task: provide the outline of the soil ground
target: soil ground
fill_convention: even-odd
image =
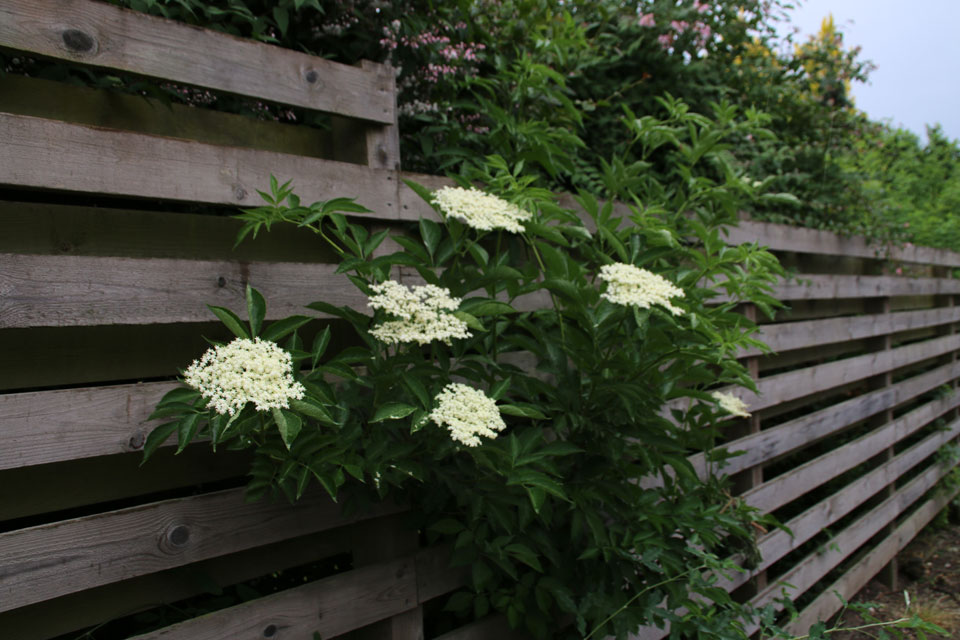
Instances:
[[[874,578],[852,601],[862,603],[875,603],[870,614],[882,620],[891,620],[914,614],[947,630],[951,639],[960,640],[960,525],[952,524],[945,527],[929,527],[919,534],[898,557],[899,576],[897,589],[892,590]],[[837,626],[847,627],[865,624],[860,614],[847,610]],[[833,640],[863,640],[871,636],[849,632],[839,632],[829,636]],[[905,608],[904,590],[908,591],[912,603],[909,612]],[[902,630],[904,638],[921,638],[914,631]]]

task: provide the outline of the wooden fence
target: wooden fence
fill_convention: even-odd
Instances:
[[[237,221],[209,212],[256,204],[270,174],[292,179],[304,201],[354,195],[374,211],[370,225],[392,229],[430,212],[400,180],[393,72],[377,63],[353,67],[84,0],[6,0],[0,6],[0,46],[24,56],[56,59],[328,114],[331,128],[323,130],[15,75],[0,77],[0,426],[0,637],[47,640],[144,612],[160,620],[175,611],[188,618],[139,638],[298,638],[323,637],[464,640],[511,636],[502,618],[493,617],[438,636],[430,631],[430,611],[461,583],[461,572],[447,568],[443,549],[420,548],[396,504],[349,516],[318,492],[294,506],[241,500],[248,456],[191,445],[178,457],[166,446],[142,469],[138,467],[151,407],[171,385],[177,370],[206,348],[202,337],[227,338],[205,307],[208,302],[241,310],[247,282],[264,291],[271,317],[303,312],[302,304],[321,298],[339,304],[361,302],[312,235],[285,228],[232,250]],[[731,423],[729,447],[745,451],[726,467],[746,501],[786,521],[794,536],[776,530],[759,538],[763,559],[753,572],[724,585],[756,603],[770,602],[788,581],[806,624],[838,609],[833,589],[848,597],[885,566],[952,497],[932,489],[951,467],[937,461],[937,450],[960,434],[960,394],[950,395],[959,377],[960,280],[948,277],[960,254],[909,247],[881,256],[863,241],[810,230],[744,222],[729,234],[730,243],[760,241],[800,274],[777,291],[792,307],[764,326],[764,337],[777,355],[742,354],[760,382],[752,419]],[[249,593],[251,579],[326,565],[328,578]],[[242,603],[193,618],[181,602],[235,585]],[[637,637],[662,638],[664,630],[645,629]],[[413,176],[435,186],[438,178]],[[706,472],[702,455],[692,461]]]

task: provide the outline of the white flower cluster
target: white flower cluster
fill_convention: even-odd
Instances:
[[[481,442],[479,436],[494,438],[506,427],[494,400],[488,397],[481,391],[460,383],[450,383],[435,398],[435,407],[429,417],[439,426],[447,426],[451,438],[470,447],[480,446]]]
[[[450,296],[450,290],[432,285],[414,286],[412,290],[395,281],[386,281],[370,288],[377,294],[369,298],[368,306],[382,310],[399,319],[386,321],[371,329],[370,333],[379,340],[386,343],[416,342],[421,345],[437,340],[449,343],[452,338],[471,338],[467,324],[452,314],[459,307],[461,300]]]
[[[731,394],[717,391],[713,391],[711,395],[718,403],[720,407],[732,415],[745,418],[751,415],[747,410],[748,406],[739,398]]]
[[[291,355],[272,342],[255,339],[236,338],[231,343],[209,349],[184,372],[184,382],[197,390],[209,401],[207,406],[220,414],[234,415],[249,402],[253,402],[257,411],[263,411],[273,408],[287,408],[289,400],[302,398],[305,391],[303,385],[293,380]]]
[[[683,315],[683,310],[671,304],[669,298],[684,297],[684,292],[661,276],[629,264],[616,263],[601,266],[599,278],[608,284],[607,291],[600,296],[614,303],[627,306],[636,306],[642,308],[649,308],[654,304],[659,304],[675,315]]]
[[[469,226],[476,229],[486,231],[501,229],[515,233],[521,233],[524,229],[522,222],[531,218],[530,213],[507,201],[474,188],[467,189],[460,187],[443,187],[434,193],[434,200],[437,205],[446,215],[461,219]]]

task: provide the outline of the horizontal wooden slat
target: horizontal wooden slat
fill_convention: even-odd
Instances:
[[[944,308],[850,317],[846,317],[762,325],[759,332],[755,337],[768,345],[773,352],[780,353],[791,350],[821,346],[832,343],[849,341],[936,326],[953,322],[960,322],[960,307]],[[740,357],[761,355],[761,349],[751,348],[740,352]]]
[[[315,300],[322,300],[337,305],[349,305],[362,312],[366,309],[367,298],[343,275],[335,274],[336,265],[292,263],[252,263],[194,260],[146,259],[79,256],[37,256],[0,253],[0,328],[45,327],[202,322],[215,318],[206,305],[225,306],[245,317],[245,288],[248,283],[260,290],[266,299],[268,320],[294,314],[319,315],[306,309],[305,305]]]
[[[413,558],[409,557],[357,569],[211,613],[149,633],[135,636],[130,640],[223,640],[260,640],[273,637],[308,639],[318,632],[321,638],[330,638],[417,607],[416,578]]]
[[[832,539],[830,546],[806,557],[751,600],[752,604],[761,607],[772,603],[784,593],[794,599],[811,588],[826,574],[854,552],[918,500],[951,470],[938,466],[930,468],[846,528]],[[756,627],[748,627],[748,633],[755,631]]]
[[[734,584],[724,586],[729,589],[744,583],[752,575],[763,571],[788,553],[795,550],[862,504],[866,500],[892,484],[901,476],[937,451],[942,446],[960,435],[960,421],[955,421],[945,431],[934,433],[867,473],[785,523],[791,533],[778,529],[770,532],[757,542],[762,558],[757,567]]]
[[[310,55],[87,0],[6,0],[0,7],[0,45],[40,55],[228,92],[235,94],[345,115],[388,125],[394,122],[393,78],[390,69],[379,65],[365,69],[353,67]]]
[[[861,557],[854,567],[830,585],[811,603],[801,612],[798,618],[787,625],[787,630],[796,634],[806,633],[815,622],[828,619],[843,606],[843,602],[837,597],[837,593],[845,599],[849,600],[861,589],[888,563],[913,540],[915,536],[929,524],[940,511],[952,501],[960,490],[956,489],[933,496],[913,513],[879,544]]]
[[[945,431],[933,434],[845,487],[838,492],[785,523],[791,533],[776,528],[757,542],[761,557],[757,566],[751,570],[735,574],[730,577],[718,576],[715,586],[731,591],[745,584],[754,576],[761,573],[789,552],[797,549],[824,529],[852,511],[866,500],[894,482],[897,478],[934,453],[945,443],[960,435],[960,421],[956,421]],[[631,640],[660,640],[669,634],[669,622],[664,629],[648,626],[631,635]],[[741,557],[736,562],[743,562]]]
[[[256,190],[267,190],[271,174],[282,180],[290,180],[304,203],[338,197],[354,197],[376,213],[371,218],[398,219],[396,172],[369,168],[354,164],[259,150],[220,146],[171,138],[123,132],[32,117],[0,113],[0,137],[4,142],[4,153],[0,155],[0,184],[16,186],[185,201],[243,207],[258,206],[263,203]]]
[[[753,412],[847,383],[865,378],[960,349],[960,334],[920,342],[890,350],[876,352],[763,378],[757,382],[758,394],[745,390],[736,392]]]
[[[112,620],[209,592],[211,583],[222,588],[350,551],[351,535],[359,527],[378,526],[380,518],[363,523],[262,546],[253,549],[94,588],[9,611],[0,614],[0,628],[12,638],[29,638],[33,640],[47,640]]]
[[[252,457],[249,451],[212,451],[208,442],[196,442],[176,456],[174,447],[163,447],[154,454],[147,465],[141,467],[142,456],[136,454],[103,456],[9,469],[0,472],[0,522],[43,514],[46,521],[62,519],[49,515],[65,510],[140,496],[233,479],[240,481],[249,471]]]
[[[147,434],[157,424],[147,424],[146,419],[162,396],[178,384],[172,383],[141,384],[0,395],[0,430],[10,442],[17,442],[17,447],[0,447],[0,469],[6,469],[141,450]]]
[[[727,239],[732,244],[755,242],[775,250],[820,254],[897,260],[947,266],[960,266],[960,253],[945,250],[914,246],[888,247],[870,245],[861,237],[845,237],[832,232],[800,227],[744,220],[740,220],[738,227],[729,227]]]
[[[70,593],[298,536],[321,531],[400,510],[395,505],[382,505],[374,512],[345,517],[326,494],[314,493],[293,505],[282,503],[245,503],[241,488],[149,504],[0,534],[3,561],[0,565],[0,612]]]
[[[829,300],[855,298],[866,298],[913,295],[928,296],[960,293],[960,279],[920,277],[915,278],[894,276],[838,275],[805,274],[800,273],[775,285],[770,293],[773,297],[783,301],[806,300]],[[732,298],[724,293],[710,298],[708,302],[713,303],[729,302]],[[704,282],[701,286],[714,286],[718,285]]]
[[[902,381],[890,387],[882,388],[805,415],[763,431],[740,438],[725,445],[728,450],[741,454],[727,460],[722,472],[732,474],[763,463],[817,441],[848,426],[899,404],[957,378],[960,374],[960,362],[939,367],[929,372]],[[701,471],[705,466],[703,454],[695,454],[690,462]],[[950,396],[946,401],[960,403],[960,395]]]
[[[422,603],[455,590],[465,584],[470,567],[450,567],[450,549],[445,547],[438,547],[419,551],[416,557],[418,592],[418,600]]]
[[[521,631],[511,629],[505,616],[501,614],[494,614],[482,619],[436,637],[434,640],[487,640],[494,638],[501,640],[523,640],[530,637]]]
[[[960,404],[960,394],[953,394],[949,397],[934,400],[830,452],[790,470],[742,494],[741,497],[751,505],[766,512],[775,510],[815,488],[864,462],[913,433]]]

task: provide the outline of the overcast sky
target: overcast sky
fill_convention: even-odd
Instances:
[[[857,107],[867,112],[873,120],[886,120],[915,132],[925,141],[925,124],[940,123],[948,137],[960,140],[960,0],[798,0],[799,7],[790,12],[792,25],[799,27],[802,39],[818,31],[822,18],[831,12],[839,29],[844,33],[844,47],[862,46],[862,58],[869,59],[876,65],[868,84],[854,84],[853,91]],[[790,27],[782,26],[781,33]]]

